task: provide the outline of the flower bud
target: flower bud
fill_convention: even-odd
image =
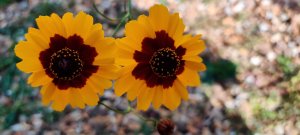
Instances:
[[[175,125],[172,121],[168,119],[163,119],[165,120],[162,120],[158,123],[157,128],[158,131],[160,135],[172,135],[174,132]]]

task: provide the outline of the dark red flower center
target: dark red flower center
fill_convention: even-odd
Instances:
[[[63,80],[71,80],[80,75],[83,69],[83,63],[79,56],[79,53],[76,51],[72,50],[68,48],[64,48],[60,50],[51,55],[51,62],[49,68],[53,75],[54,73],[55,77],[56,78]]]
[[[132,72],[132,74],[136,79],[145,80],[148,87],[152,87],[161,85],[165,88],[171,87],[176,79],[178,75],[182,73],[184,69],[184,60],[182,60],[182,56],[186,53],[186,49],[180,46],[176,48],[174,44],[174,40],[166,33],[167,32],[163,30],[155,33],[157,37],[153,38],[149,38],[147,37],[143,39],[142,44],[142,51],[134,51],[134,60],[139,63],[137,65]]]
[[[152,57],[149,62],[152,70],[157,76],[162,77],[167,77],[174,76],[180,65],[180,60],[177,55],[175,51],[169,48],[163,48],[161,49],[160,49],[153,54]]]
[[[98,66],[92,65],[94,59],[97,55],[96,48],[83,44],[83,40],[80,36],[76,35],[71,36],[67,39],[61,36],[56,34],[55,36],[50,38],[50,47],[47,49],[41,52],[39,58],[45,70],[47,75],[53,78],[53,82],[58,88],[63,90],[71,87],[76,88],[81,88],[85,85],[88,78],[94,73],[98,70]]]

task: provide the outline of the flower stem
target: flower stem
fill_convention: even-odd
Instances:
[[[156,126],[157,126],[158,120],[151,118],[146,118],[138,113],[139,112],[135,112],[133,111],[134,114],[141,119],[146,122],[151,122],[154,130],[155,130]]]
[[[130,21],[132,18],[132,4],[131,0],[128,0],[127,7],[128,5],[128,9],[127,13],[129,13],[129,17],[128,17]]]
[[[113,22],[117,22],[120,21],[120,18],[118,18],[114,19],[110,18],[100,11],[99,10],[97,7],[95,2],[93,1],[95,0],[91,0],[93,7],[98,14],[101,15],[101,16],[109,21]]]
[[[110,105],[106,105],[106,104],[102,102],[98,103],[102,105],[105,107],[110,110],[120,114],[124,114],[124,115],[129,113],[133,110],[132,109],[129,105],[128,108],[124,111],[118,110],[109,106]]]
[[[100,105],[102,105],[108,109],[115,112],[116,113],[122,114],[125,115],[132,112],[132,113],[138,117],[142,120],[146,122],[151,122],[154,130],[155,130],[156,126],[157,126],[158,120],[150,118],[146,118],[137,112],[137,110],[136,110],[130,106],[130,101],[128,101],[128,106],[126,110],[124,111],[118,110],[102,102],[99,102]]]
[[[127,19],[128,19],[130,15],[128,11],[123,17],[120,22],[115,29],[113,35],[112,33],[112,37],[115,37],[118,31],[120,30],[121,26],[125,24]]]

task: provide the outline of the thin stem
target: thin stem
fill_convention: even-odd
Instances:
[[[116,22],[120,20],[119,18],[115,19],[112,19],[106,16],[105,14],[98,10],[98,9],[94,1],[95,0],[91,0],[93,7],[98,14],[99,14],[104,18],[112,22]]]
[[[127,12],[127,0],[125,0],[124,9],[125,12]]]
[[[125,17],[124,15],[120,22],[115,29],[113,35],[112,33],[112,37],[115,37],[117,33],[120,29],[122,25],[126,23],[126,19],[128,19],[129,15],[128,11],[125,15]]]
[[[131,103],[128,99],[128,106],[126,110],[124,111],[118,110],[109,106],[106,104],[102,102],[98,103],[101,105],[102,105],[108,109],[117,113],[125,115],[132,112],[134,114],[138,117],[144,121],[149,122],[147,121],[152,122],[153,129],[155,130],[156,125],[157,127],[157,122],[159,122],[155,119],[150,118],[146,118],[140,114],[134,109],[130,106],[130,102]]]
[[[138,112],[133,111],[134,114],[144,121],[148,122],[146,121],[152,122],[153,129],[155,130],[155,128],[157,125],[158,121],[156,119],[150,118],[146,118],[138,113]]]
[[[128,106],[128,108],[124,111],[118,110],[109,106],[102,102],[99,103],[108,109],[117,113],[122,114],[127,114],[131,112],[132,110],[130,106]]]
[[[127,7],[128,5],[128,9],[127,13],[129,13],[129,17],[128,17],[130,21],[132,18],[132,4],[131,0],[128,0]]]

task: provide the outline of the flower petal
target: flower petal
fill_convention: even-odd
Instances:
[[[163,91],[164,89],[160,86],[158,86],[154,89],[155,91],[153,98],[153,107],[156,109],[158,109],[161,105],[163,101]]]
[[[181,74],[177,76],[182,83],[186,86],[199,86],[200,84],[200,77],[197,71],[194,71],[188,68],[185,68],[183,72],[182,74],[181,72]]]
[[[56,90],[56,86],[52,83],[48,83],[50,84],[45,85],[42,87],[40,92],[42,96],[42,104],[46,106],[47,105],[49,105],[52,100],[54,94]]]
[[[32,73],[32,74],[28,79],[28,83],[31,84],[32,87],[35,87],[47,84],[53,80],[52,78],[51,78],[47,75],[46,75],[45,71],[42,70],[37,72]]]
[[[136,85],[137,80],[129,73],[122,75],[118,80],[117,79],[115,83],[115,87],[114,89],[115,93],[117,96],[121,96],[131,88],[135,85]]]
[[[185,63],[186,67],[192,69],[192,70],[201,71],[199,72],[204,71],[206,70],[206,67],[204,63],[200,63],[192,61],[185,61]]]
[[[31,44],[28,42],[24,41],[20,41],[16,46],[14,50],[16,55],[17,56],[22,59],[37,59],[39,58],[39,54],[42,50],[41,48]]]
[[[180,95],[182,99],[187,100],[188,100],[189,94],[188,96],[188,91],[184,85],[183,85],[177,78],[174,83],[174,88],[176,92]]]
[[[76,89],[72,88],[74,89],[70,89],[70,104],[73,108],[77,107],[80,108],[84,108],[85,106],[85,105],[82,98],[81,93],[80,94],[81,89]]]
[[[104,37],[104,31],[102,29],[102,25],[100,24],[96,24],[92,26],[91,31],[87,36],[85,42],[88,45],[95,45],[101,43],[100,39],[101,41]]]
[[[81,11],[81,12],[78,13],[74,19],[74,20],[73,24],[74,22],[73,28],[77,30],[75,32],[74,30],[74,35],[75,33],[79,35],[84,39],[86,39],[86,37],[88,33],[91,29],[93,25],[93,18],[92,16],[85,13]],[[69,36],[71,36],[70,34]]]
[[[180,105],[181,100],[180,95],[173,89],[175,88],[171,88],[164,90],[164,95],[163,93],[164,98],[163,103],[167,108],[173,111],[174,110]]]
[[[178,13],[176,13],[170,16],[170,20],[168,26],[167,33],[168,31],[169,36],[173,37],[173,39],[175,39],[179,38],[183,34],[185,26],[182,19],[180,18]]]
[[[155,91],[154,89],[149,88],[144,84],[145,85],[141,87],[140,92],[138,96],[137,103],[137,109],[140,110],[144,110],[144,111],[148,109],[150,105],[154,95]]]
[[[102,65],[104,66],[100,66],[97,73],[96,74],[104,78],[112,80],[115,79],[117,79],[119,76],[120,67],[115,65]]]
[[[68,12],[69,13],[65,13],[62,18],[62,21],[66,29],[67,37],[71,36],[75,34],[76,29],[74,29],[74,18],[72,13]]]
[[[149,19],[152,25],[151,25],[154,29],[155,31],[166,30],[168,29],[169,17],[170,17],[168,9],[165,6],[161,5],[155,5],[151,7],[149,11]]]
[[[43,68],[40,62],[40,61],[32,59],[30,59],[26,60],[28,59],[24,60],[16,64],[16,65],[18,68],[20,70],[26,73],[35,72],[42,70],[43,70]]]
[[[86,104],[90,106],[94,106],[97,105],[98,101],[99,101],[99,97],[98,97],[97,93],[94,92],[89,86],[90,85],[86,85],[83,89],[79,90],[80,96],[81,94],[82,99]]]
[[[43,33],[40,32],[40,30],[33,28],[29,28],[28,31],[27,35],[26,33],[25,36],[26,40],[31,44],[36,45],[34,46],[39,47],[43,50],[49,48],[50,38],[51,37],[44,36]]]
[[[68,105],[66,104],[69,104],[70,89],[66,90],[59,90],[58,87],[56,91],[55,89],[55,92],[53,96],[53,101],[52,105],[51,105],[53,109],[57,111],[61,111],[65,109],[64,108]]]

